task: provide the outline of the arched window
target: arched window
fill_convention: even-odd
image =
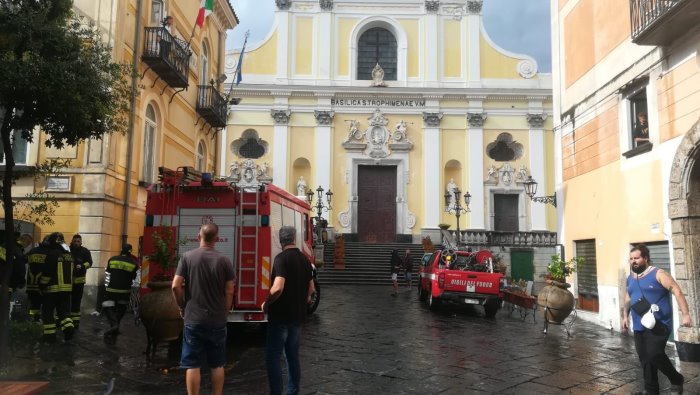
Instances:
[[[358,44],[358,63],[357,80],[372,80],[372,71],[377,63],[381,66],[384,72],[384,80],[397,80],[397,40],[391,32],[384,28],[376,27],[366,31],[360,36]]]
[[[157,130],[157,124],[155,111],[152,105],[148,104],[145,114],[143,159],[142,172],[142,181],[149,184],[154,183],[155,153],[155,138]]]
[[[208,57],[209,51],[206,42],[202,43],[201,63],[200,76],[199,81],[200,79],[200,85],[206,85],[208,82],[207,78],[209,74],[208,71],[209,64],[208,63]]]
[[[200,140],[197,147],[196,160],[196,170],[201,171],[199,172],[204,172],[206,167],[206,147],[204,141]]]

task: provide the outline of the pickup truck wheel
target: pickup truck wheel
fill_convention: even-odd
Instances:
[[[427,291],[426,291],[421,287],[419,285],[418,290],[418,295],[419,301],[424,302],[428,299],[428,296]]]
[[[494,300],[489,300],[491,301],[487,301],[484,305],[485,317],[488,318],[494,318],[498,310],[498,302]]]
[[[307,305],[307,313],[310,314],[314,313],[318,307],[320,301],[321,295],[320,285],[319,285],[317,280],[314,278],[313,280],[315,288],[316,291],[311,295],[311,297],[310,301]]]
[[[432,292],[429,292],[428,295],[428,301],[429,309],[432,310],[436,310],[438,307],[440,303],[440,302],[439,298],[433,297]]]

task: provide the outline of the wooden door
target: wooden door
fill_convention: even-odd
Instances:
[[[511,231],[509,232],[519,231],[518,204],[519,196],[514,194],[494,194],[494,230],[497,231]]]
[[[396,171],[396,166],[359,166],[358,171],[358,232],[359,240],[365,242],[378,243],[394,242],[396,238]]]

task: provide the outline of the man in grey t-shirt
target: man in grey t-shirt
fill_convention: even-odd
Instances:
[[[206,223],[200,229],[199,234],[200,248],[184,253],[179,263],[172,285],[172,291],[185,322],[181,358],[181,367],[187,369],[186,378],[188,394],[198,393],[201,379],[200,370],[202,362],[199,357],[205,353],[211,371],[212,393],[218,395],[223,394],[224,374],[224,367],[226,363],[226,334],[227,314],[232,308],[235,274],[231,261],[226,257],[214,249],[218,236],[218,226],[213,223]]]

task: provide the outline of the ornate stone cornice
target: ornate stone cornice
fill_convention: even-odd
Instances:
[[[271,111],[271,115],[276,125],[287,125],[289,121],[289,119],[291,115],[291,111],[287,109],[288,110],[278,110],[272,109]]]
[[[467,113],[467,117],[469,126],[472,127],[483,127],[484,123],[487,118],[487,114],[483,112],[481,113]]]
[[[423,112],[423,120],[426,126],[431,127],[438,127],[440,126],[441,118],[443,117],[443,113],[441,112],[430,113],[428,112]]]
[[[328,126],[332,124],[332,121],[335,114],[333,111],[320,111],[316,110],[315,112],[314,110],[314,115],[319,126]]]
[[[291,6],[292,0],[275,0],[276,5],[278,9],[283,10],[289,10]]]
[[[436,13],[439,9],[439,1],[437,0],[426,0],[425,3],[425,7],[426,11],[432,13]]]
[[[467,9],[469,13],[474,14],[480,14],[482,9],[483,1],[484,0],[469,0],[467,3]]]
[[[526,115],[527,121],[530,127],[533,128],[541,128],[544,126],[544,122],[547,118],[547,116],[544,112],[539,114],[528,114]]]

